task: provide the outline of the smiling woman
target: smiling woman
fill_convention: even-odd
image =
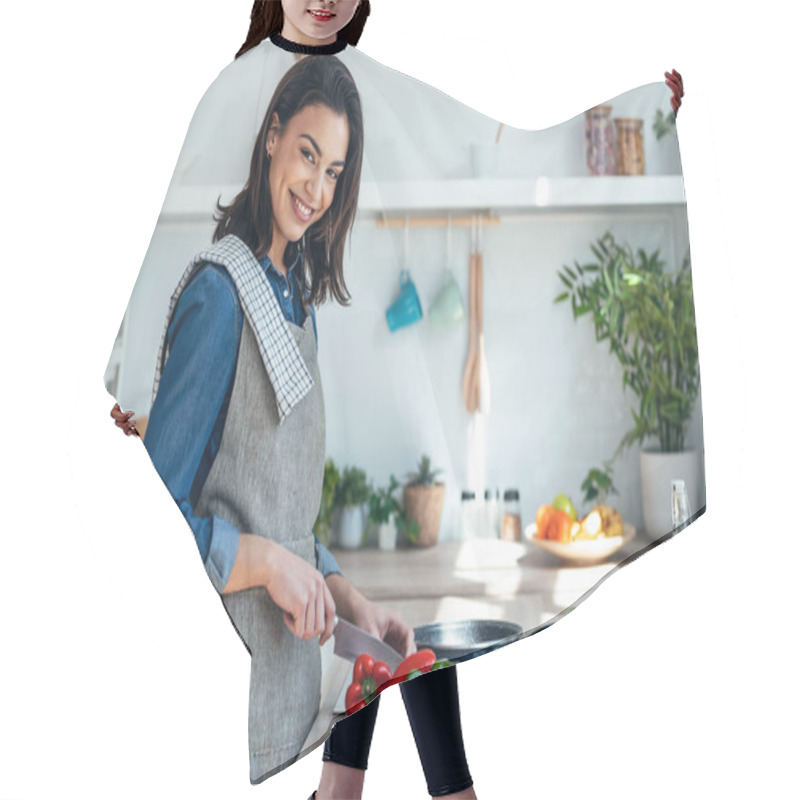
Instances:
[[[370,12],[370,0],[256,0],[251,11],[251,23],[246,40],[237,53],[237,58],[274,34],[281,34],[284,41],[299,45],[325,46],[343,40],[353,46],[357,45]]]
[[[328,44],[336,41],[338,31],[351,20],[360,4],[360,0],[337,0],[337,2],[327,2],[323,0],[285,0],[282,4],[284,16],[284,36],[292,41],[302,44]]]
[[[319,711],[321,665],[319,645],[331,636],[337,607],[322,568],[312,530],[319,506],[325,450],[324,409],[317,356],[314,304],[331,296],[344,304],[349,296],[343,279],[343,251],[357,208],[364,138],[360,97],[348,69],[337,59],[305,58],[289,69],[277,85],[255,143],[247,183],[229,206],[218,204],[213,246],[193,258],[172,297],[157,363],[152,409],[144,443],[155,466],[194,533],[207,570],[236,629],[252,656],[249,716],[251,781],[258,782],[297,756]],[[406,651],[413,643],[412,631],[390,615],[397,633],[396,646]],[[342,602],[339,614],[354,613]]]

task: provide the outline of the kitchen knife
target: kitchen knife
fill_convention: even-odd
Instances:
[[[403,656],[387,644],[351,623],[337,616],[335,620],[334,637],[334,653],[344,659],[354,662],[362,653],[368,653],[377,661],[384,661],[393,673],[403,660]]]

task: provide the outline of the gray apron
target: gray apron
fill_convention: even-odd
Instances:
[[[219,515],[242,531],[269,538],[315,566],[315,550],[312,529],[320,506],[325,450],[325,419],[313,324],[309,314],[302,328],[286,322],[314,384],[282,419],[257,338],[245,314],[229,409],[219,449],[195,507],[200,516]],[[232,621],[251,654],[249,721],[250,781],[256,784],[297,758],[319,711],[321,670],[319,640],[304,641],[294,636],[285,625],[282,612],[262,586],[221,597]],[[268,298],[278,306],[266,277],[263,278]],[[243,305],[248,302],[249,291],[239,292]],[[260,343],[269,351],[270,342]]]

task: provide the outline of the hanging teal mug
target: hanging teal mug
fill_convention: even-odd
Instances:
[[[449,276],[434,302],[429,309],[428,315],[430,320],[437,325],[445,326],[457,323],[465,317],[465,309],[461,293],[453,274],[448,270]]]
[[[390,332],[392,332],[409,325],[421,319],[423,315],[420,301],[416,289],[408,271],[403,269],[400,276],[400,293],[398,297],[386,312],[386,317]]]

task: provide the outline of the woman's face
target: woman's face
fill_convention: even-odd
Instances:
[[[282,131],[278,131],[276,115],[267,140],[267,153],[271,161],[269,174],[270,192],[273,209],[273,246],[284,247],[286,243],[299,241],[305,232],[322,217],[332,204],[337,183],[344,168],[349,142],[349,127],[347,117],[336,113],[326,106],[312,104],[294,115]]]
[[[358,5],[358,0],[281,0],[284,18],[283,36],[298,43],[315,45],[333,43],[336,39],[337,33],[349,23],[354,15]]]

